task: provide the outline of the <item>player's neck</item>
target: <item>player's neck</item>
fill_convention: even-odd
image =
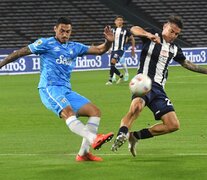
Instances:
[[[62,42],[56,37],[54,37],[56,40],[57,41],[61,44],[65,44],[69,42],[68,41],[64,42]]]

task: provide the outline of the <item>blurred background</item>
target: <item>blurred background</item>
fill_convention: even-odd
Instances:
[[[205,47],[207,40],[207,25],[206,21],[207,15],[207,1],[179,0],[79,0],[81,1],[73,0],[50,0],[46,1],[42,0],[0,0],[0,20],[1,24],[0,29],[0,49],[11,48],[19,48],[25,46],[30,43],[34,42],[37,38],[53,36],[54,34],[53,28],[57,19],[62,16],[68,16],[71,18],[73,26],[73,32],[70,40],[81,42],[88,45],[93,44],[98,44],[103,42],[103,30],[106,25],[113,25],[115,16],[118,15],[123,15],[125,19],[125,25],[129,28],[133,25],[138,25],[144,27],[151,27],[160,30],[162,29],[163,24],[169,15],[178,15],[182,17],[184,22],[184,28],[178,40],[180,47]],[[138,37],[136,40],[137,47],[141,43]]]

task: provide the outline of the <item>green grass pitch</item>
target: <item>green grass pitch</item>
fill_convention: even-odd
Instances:
[[[104,162],[87,162],[81,163],[75,162],[75,157],[81,142],[81,138],[70,132],[62,120],[57,118],[55,114],[46,109],[41,103],[37,89],[37,85],[39,80],[39,74],[32,75],[0,76],[0,179],[3,180],[67,180],[79,179],[106,180],[119,180],[134,179],[157,180],[172,180],[176,179],[197,180],[202,180],[207,179],[207,75],[195,73],[186,70],[181,67],[169,67],[169,78],[165,88],[168,95],[174,105],[181,124],[181,129],[174,133],[138,142],[138,156],[134,158],[129,153],[127,147],[127,142],[116,154],[110,150],[112,143],[108,143],[102,147],[101,151],[92,151],[104,158]],[[72,86],[73,90],[78,92],[88,98],[102,110],[102,120],[100,126],[99,132],[107,132],[112,131],[117,133],[121,118],[127,112],[130,102],[130,95],[128,87],[128,83],[110,86],[105,86],[108,76],[108,71],[92,71],[88,72],[74,72],[72,75]],[[134,124],[132,130],[137,130],[141,128],[147,127],[156,123],[151,112],[146,108]],[[130,76],[135,75],[137,69],[130,69]],[[81,118],[82,122],[86,122],[87,118]]]

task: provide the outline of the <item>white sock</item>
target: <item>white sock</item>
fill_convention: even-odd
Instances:
[[[125,74],[128,74],[128,69],[126,63],[122,64]]]
[[[69,117],[66,121],[66,123],[70,130],[78,135],[82,136],[82,137],[87,139],[87,142],[88,140],[91,145],[96,137],[96,134],[93,133],[88,130],[89,129],[85,127],[83,123],[76,118],[76,116],[73,116]]]
[[[95,134],[97,134],[98,129],[100,121],[100,117],[89,117],[89,119],[86,125],[87,129],[91,132]],[[90,146],[90,142],[85,138],[83,138],[81,146],[78,154],[81,156],[82,156],[89,152]]]

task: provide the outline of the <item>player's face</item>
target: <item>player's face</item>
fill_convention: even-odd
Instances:
[[[123,18],[117,18],[114,22],[117,28],[118,27],[122,27],[124,22]]]
[[[181,32],[181,30],[176,24],[172,23],[166,23],[163,27],[162,35],[166,42],[171,43],[176,39]]]
[[[62,43],[67,43],[65,42],[69,41],[70,36],[72,31],[72,27],[71,24],[59,24],[59,25],[54,27],[54,30],[56,34],[55,37]]]

